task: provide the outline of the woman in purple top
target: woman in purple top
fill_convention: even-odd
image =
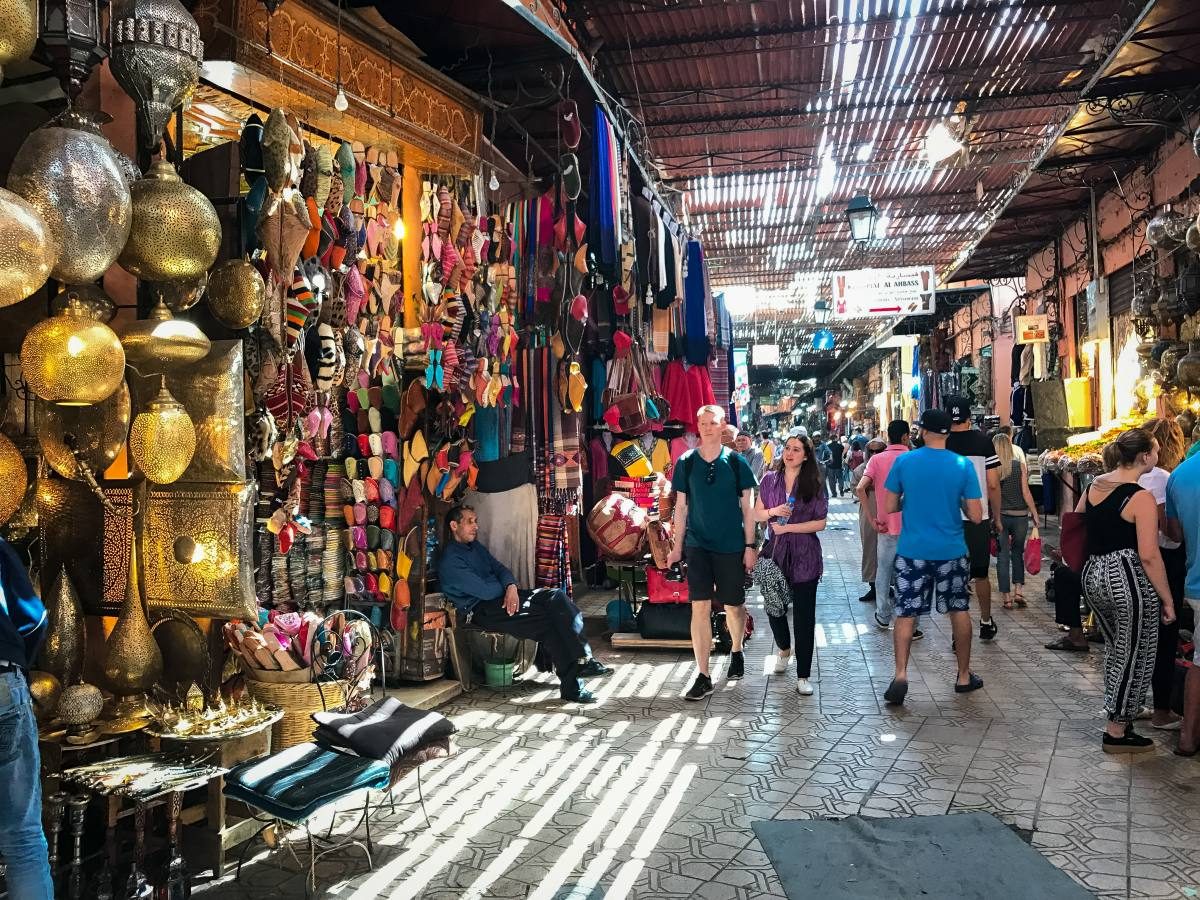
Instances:
[[[754,512],[755,521],[770,522],[763,554],[775,562],[790,588],[797,652],[797,692],[805,696],[813,693],[810,678],[815,636],[815,605],[818,582],[823,572],[822,548],[817,533],[825,529],[828,503],[811,441],[805,436],[790,436],[771,470],[762,479]],[[786,611],[780,615],[768,615],[778,652],[775,671],[781,675],[786,669],[792,650]]]

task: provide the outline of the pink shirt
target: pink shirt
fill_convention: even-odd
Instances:
[[[889,445],[886,449],[877,453],[868,460],[864,474],[871,479],[872,486],[876,493],[876,507],[880,514],[887,522],[887,534],[900,535],[902,516],[900,512],[884,515],[891,492],[884,487],[893,464],[900,454],[907,452],[909,448],[903,445]]]

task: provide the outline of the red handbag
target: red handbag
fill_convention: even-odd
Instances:
[[[1039,574],[1041,570],[1042,552],[1042,541],[1039,530],[1035,525],[1032,535],[1026,543],[1024,551],[1024,566],[1027,573],[1033,575]]]
[[[1086,521],[1084,512],[1063,512],[1061,517],[1060,540],[1060,548],[1063,560],[1068,566],[1078,574],[1082,573],[1083,565],[1087,558],[1086,543]]]
[[[670,580],[664,571],[648,566],[646,570],[647,582],[647,594],[649,602],[657,604],[676,603],[685,603],[689,602],[688,586],[686,580]]]

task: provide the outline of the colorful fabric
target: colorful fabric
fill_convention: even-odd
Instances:
[[[570,593],[570,575],[568,563],[566,521],[563,515],[542,515],[538,521],[536,557],[537,561],[536,578],[538,587],[550,587],[564,590]]]
[[[319,304],[298,266],[293,275],[292,282],[287,292],[285,304],[285,338],[287,359],[294,354],[310,318],[319,310]]]

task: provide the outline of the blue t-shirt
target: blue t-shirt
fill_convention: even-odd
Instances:
[[[740,554],[745,548],[745,537],[740,503],[741,493],[758,485],[749,465],[740,454],[723,447],[720,456],[710,463],[701,457],[698,450],[692,450],[682,455],[676,463],[672,475],[672,489],[687,496],[687,514],[685,546],[701,548],[715,553]]]
[[[981,499],[980,485],[972,461],[954,451],[924,447],[897,456],[885,483],[886,490],[902,495],[902,524],[896,553],[909,558],[944,561],[965,556],[967,552],[963,529],[962,500]]]
[[[1178,520],[1182,525],[1188,566],[1184,598],[1200,600],[1200,454],[1192,456],[1179,465],[1171,474],[1167,482],[1165,508],[1167,518]]]

